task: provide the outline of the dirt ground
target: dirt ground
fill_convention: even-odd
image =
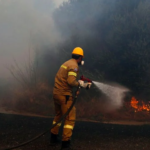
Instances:
[[[150,150],[150,125],[127,125],[99,123],[93,122],[82,122],[77,121],[73,132],[72,143],[72,147],[76,150]],[[53,119],[46,118],[26,116],[4,114],[0,114],[0,150],[13,146],[17,145],[23,142],[27,141],[41,133],[50,128]],[[14,150],[60,150],[60,145],[53,147],[49,146],[49,132],[33,142],[29,144],[16,149]]]

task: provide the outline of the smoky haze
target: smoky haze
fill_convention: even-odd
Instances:
[[[41,74],[29,76],[29,80],[23,81],[23,88],[13,87],[12,92],[8,90],[4,86],[0,87],[0,97],[3,93],[2,101],[6,103],[1,106],[13,106],[17,110],[23,110],[30,112],[39,112],[38,108],[34,104],[38,103],[40,105],[40,113],[46,110],[45,114],[48,114],[51,106],[49,103],[49,97],[52,93],[52,89],[55,75],[58,68],[63,62],[70,58],[71,51],[74,47],[79,46],[83,48],[85,53],[85,64],[79,72],[94,81],[98,81],[104,83],[107,81],[115,82],[124,86],[131,90],[133,95],[142,99],[149,100],[150,96],[150,82],[149,78],[150,74],[150,52],[149,50],[150,44],[149,40],[150,36],[150,4],[149,0],[92,0],[68,0],[68,2],[57,0],[21,0],[0,0],[0,77],[10,75],[10,71],[6,69],[6,66],[11,66],[15,59],[20,66],[29,60],[29,52],[32,56],[32,60],[36,61],[37,57],[34,57],[34,50],[38,49],[40,52],[40,59],[41,63],[39,68]],[[115,90],[105,90],[105,92],[96,91],[96,87],[92,92],[90,91],[87,95],[83,93],[79,106],[81,114],[90,112],[89,116],[98,115],[102,106],[107,112],[122,108],[124,94],[119,95],[120,88],[114,91]],[[91,100],[96,107],[91,108]],[[41,77],[40,80],[36,80],[36,76]],[[4,84],[0,78],[0,84]],[[22,75],[18,74],[23,80]],[[111,99],[106,93],[110,94]],[[87,112],[88,108],[92,111]],[[33,72],[31,68],[28,70]],[[107,95],[103,97],[103,93]],[[99,95],[100,99],[96,99]],[[89,103],[86,99],[90,99]],[[97,105],[97,100],[98,100],[99,105]],[[129,102],[131,99],[129,95]]]
[[[89,73],[85,75],[87,75],[90,79],[90,74],[94,75],[94,80],[100,81],[101,80],[107,80],[122,84],[132,90],[134,94],[143,99],[149,99],[150,95],[149,89],[150,81],[149,79],[150,73],[149,69],[150,65],[149,57],[150,57],[149,47],[150,47],[149,39],[150,25],[149,21],[150,15],[150,0],[125,0],[127,1],[119,0],[82,0],[84,1],[76,0],[70,0],[70,3],[66,3],[54,13],[54,18],[56,25],[58,29],[66,40],[65,47],[66,51],[68,51],[77,45],[83,47],[85,54],[84,61],[85,59],[85,66],[83,67]]]
[[[7,77],[11,74],[10,73],[7,68],[8,66],[9,68],[15,59],[19,64],[23,64],[28,61],[29,53],[34,57],[33,55],[34,53],[34,49],[39,46],[46,44],[48,45],[52,45],[59,41],[60,40],[60,36],[58,32],[56,31],[52,17],[52,14],[55,9],[56,8],[60,6],[65,0],[50,0],[52,1],[46,0],[29,0],[31,1],[23,0],[0,0],[0,78]]]

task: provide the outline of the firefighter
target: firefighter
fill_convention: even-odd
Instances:
[[[85,83],[84,81],[80,80],[77,81],[77,76],[79,72],[79,65],[83,65],[84,63],[83,59],[84,55],[83,49],[79,47],[77,47],[73,49],[72,54],[72,58],[61,65],[55,77],[55,81],[53,91],[53,95],[55,110],[55,118],[54,116],[53,124],[54,124],[65,114],[72,104],[73,102],[73,90],[72,92],[73,87],[77,87],[80,86],[84,88],[90,87],[91,85],[91,83]],[[73,129],[75,124],[76,116],[76,109],[74,106],[64,121],[63,131],[62,138],[62,142],[61,149],[69,149],[70,147],[71,138]],[[58,123],[55,127],[51,129],[51,137],[50,141],[51,145],[56,145],[59,141],[58,139],[59,129],[61,125],[61,123]]]

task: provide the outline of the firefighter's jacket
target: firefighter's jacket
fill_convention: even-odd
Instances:
[[[55,77],[55,82],[53,92],[53,94],[60,95],[68,95],[72,96],[72,88],[74,87],[78,87],[79,85],[78,81],[76,79],[79,71],[78,70],[78,65],[75,59],[71,59],[67,61],[63,64],[62,64],[57,73]]]

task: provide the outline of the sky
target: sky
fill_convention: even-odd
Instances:
[[[55,28],[54,22],[52,18],[52,14],[54,10],[67,0],[0,0],[0,78],[2,77],[6,77],[10,75],[10,73],[7,68],[12,67],[10,66],[14,63],[14,59],[20,65],[24,64],[28,61],[29,55],[33,55],[35,47],[36,47],[41,44],[45,43],[46,44],[53,44],[57,42],[61,39],[60,35]]]

